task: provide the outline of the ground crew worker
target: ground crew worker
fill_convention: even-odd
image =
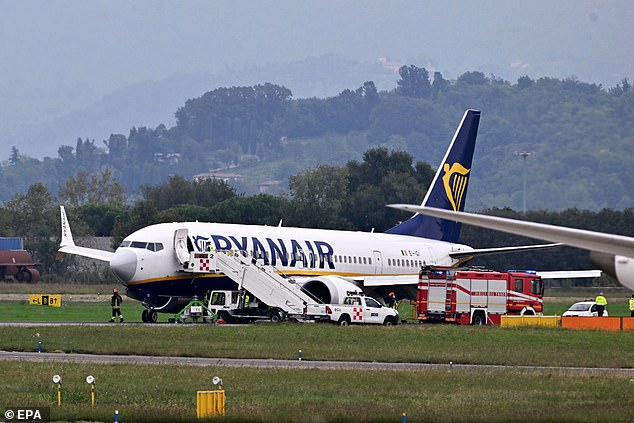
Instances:
[[[395,294],[394,292],[390,292],[386,300],[386,305],[391,308],[394,308],[395,306],[396,301]]]
[[[595,300],[597,309],[598,316],[601,317],[603,316],[607,302],[606,298],[603,296],[603,292],[600,292],[598,296],[597,296]]]
[[[631,315],[631,317],[634,317],[634,293],[629,301],[629,307]]]
[[[113,289],[113,294],[111,298],[112,316],[110,322],[115,322],[116,315],[117,316],[119,316],[121,324],[124,320],[120,310],[122,302],[122,297],[119,295],[117,287]]]

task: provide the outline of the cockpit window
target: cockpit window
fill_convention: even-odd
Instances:
[[[120,247],[126,247],[144,249],[155,252],[163,250],[164,248],[163,244],[159,242],[152,242],[130,241],[128,240],[121,243]]]
[[[148,250],[153,251],[160,251],[164,248],[163,247],[162,243],[148,243],[147,248]]]

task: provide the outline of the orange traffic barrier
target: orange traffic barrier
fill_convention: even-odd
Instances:
[[[634,317],[623,317],[622,320],[622,330],[634,330]]]
[[[589,329],[604,330],[617,331],[621,330],[621,317],[605,317],[567,316],[561,318],[561,327],[568,329]]]

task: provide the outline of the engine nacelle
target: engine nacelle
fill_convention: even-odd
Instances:
[[[320,276],[318,277],[314,277],[300,278],[296,279],[297,284],[301,286],[313,296],[324,303],[331,304],[335,304],[342,303],[348,291],[359,291],[362,289],[355,284],[343,278],[335,276]]]
[[[624,286],[634,291],[634,258],[631,258],[623,256],[596,252],[590,252],[590,259],[592,263],[611,276]]]

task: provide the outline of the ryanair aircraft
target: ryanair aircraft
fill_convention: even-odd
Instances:
[[[151,225],[128,235],[114,253],[75,245],[63,205],[61,211],[62,238],[59,252],[78,255],[108,262],[112,271],[127,288],[127,296],[141,301],[152,310],[172,313],[180,310],[183,304],[195,295],[201,298],[211,290],[237,288],[232,280],[221,274],[194,274],[184,271],[191,252],[201,252],[213,249],[238,251],[275,268],[280,274],[291,276],[308,291],[325,303],[336,303],[348,291],[362,289],[367,293],[383,297],[389,291],[411,296],[416,288],[418,273],[422,265],[457,266],[475,255],[537,247],[517,247],[477,250],[458,243],[461,223],[418,214],[383,233],[372,233],[302,228],[195,222],[177,222]],[[467,109],[422,204],[421,205],[455,211],[463,211],[480,117],[480,111]]]

